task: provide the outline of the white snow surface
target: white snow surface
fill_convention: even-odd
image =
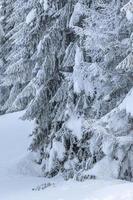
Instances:
[[[33,161],[35,159],[35,155],[30,156],[32,155],[26,151],[30,141],[27,136],[31,133],[33,127],[33,123],[22,121],[18,118],[24,114],[21,112],[18,113],[5,115],[0,117],[0,200],[63,200],[133,200],[133,183],[117,180],[101,180],[103,179],[95,180],[88,180],[84,182],[77,182],[73,180],[65,181],[59,176],[53,179],[47,179],[39,176],[39,169]],[[33,191],[32,188],[36,188],[37,186],[48,182],[55,183],[46,189],[38,191]]]

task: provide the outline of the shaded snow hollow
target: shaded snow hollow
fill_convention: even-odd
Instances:
[[[61,177],[57,177],[53,179],[48,180],[38,176],[39,168],[33,164],[34,156],[32,156],[27,152],[27,148],[30,142],[28,139],[28,135],[32,132],[33,124],[29,122],[24,122],[18,119],[23,113],[16,113],[14,114],[10,114],[0,117],[0,134],[1,138],[0,143],[0,199],[3,200],[66,200],[127,200],[133,200],[133,184],[127,182],[116,180],[88,180],[84,182],[77,182],[73,180],[63,181]],[[36,188],[37,186],[47,182],[55,183],[54,185],[44,190],[37,191],[33,191],[32,188]],[[69,124],[71,129],[71,122],[70,124]]]

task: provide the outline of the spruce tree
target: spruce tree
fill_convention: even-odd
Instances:
[[[0,27],[0,76],[2,77],[0,84],[0,113],[12,112],[25,109],[25,113],[22,119],[35,120],[35,128],[32,135],[33,139],[30,150],[36,152],[38,157],[36,161],[41,167],[45,176],[51,177],[61,173],[65,179],[74,178],[78,180],[82,180],[86,178],[93,178],[97,175],[92,171],[98,166],[103,166],[105,162],[116,168],[116,172],[115,177],[128,180],[132,180],[132,164],[131,160],[132,148],[132,115],[126,111],[125,102],[132,92],[132,32],[133,28],[132,17],[132,1],[122,0],[103,0],[99,1],[95,0],[35,0],[22,1],[16,0],[2,2],[3,15]]]

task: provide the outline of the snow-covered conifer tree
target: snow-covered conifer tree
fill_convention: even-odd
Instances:
[[[73,8],[70,19],[67,23],[69,26],[64,29],[64,42],[67,42],[67,46],[63,46],[64,50],[61,56],[61,62],[57,61],[61,74],[58,74],[61,79],[58,86],[55,89],[53,93],[51,89],[49,89],[50,95],[45,93],[49,85],[46,86],[37,98],[30,106],[25,116],[32,116],[36,118],[37,126],[33,132],[34,138],[31,149],[41,153],[37,163],[41,164],[46,175],[53,176],[60,171],[62,172],[66,179],[72,177],[82,178],[83,170],[87,171],[88,175],[84,177],[91,177],[88,171],[105,157],[106,158],[104,149],[102,149],[103,142],[103,138],[106,138],[106,130],[104,126],[97,131],[95,121],[102,121],[102,117],[112,111],[126,95],[132,86],[132,80],[128,74],[121,74],[116,71],[116,67],[128,53],[131,49],[130,44],[130,36],[132,31],[130,22],[129,24],[126,18],[120,11],[124,5],[124,1],[99,2],[95,1],[91,2],[82,1],[78,1],[73,3]],[[124,134],[127,134],[128,126],[128,118],[127,122]],[[38,107],[42,107],[42,111],[39,110],[39,114],[35,113]],[[122,131],[122,129],[116,128],[116,132]],[[59,15],[58,21],[63,17]],[[52,46],[50,42],[48,48]],[[43,101],[47,102],[44,106]],[[63,49],[59,44],[59,48]],[[104,133],[100,131],[104,129]],[[58,151],[61,147],[62,151]],[[113,134],[109,137],[112,138]],[[58,47],[57,43],[55,46]],[[57,5],[52,5],[56,7]],[[67,34],[65,39],[66,32]]]
[[[102,166],[107,166],[109,175],[118,178],[132,180],[132,164],[131,160],[132,148],[132,115],[125,112],[127,100],[132,92],[133,83],[132,83],[132,1],[128,3],[127,0],[99,0],[27,0],[29,1],[12,0],[11,3],[3,1],[2,8],[6,10],[1,23],[0,55],[1,63],[0,71],[2,78],[0,85],[0,94],[4,94],[0,100],[0,108],[1,112],[11,112],[25,109],[25,113],[22,119],[35,120],[35,127],[32,135],[33,139],[30,149],[37,153],[38,159],[35,161],[40,165],[45,176],[51,177],[61,173],[65,179],[74,178],[81,180],[88,178],[93,178],[102,174]]]

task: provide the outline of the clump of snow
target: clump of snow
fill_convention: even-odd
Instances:
[[[0,41],[1,39],[4,35],[4,31],[1,24],[0,25]]]
[[[133,20],[133,13],[128,10],[126,13],[126,16],[128,20],[132,22]]]
[[[73,74],[73,78],[74,92],[78,94],[79,94],[84,91],[86,95],[92,97],[94,96],[94,92],[95,90],[104,79],[103,73],[101,69],[97,63],[90,63],[84,62],[84,59],[82,49],[77,46],[76,48],[75,61],[74,69]],[[97,79],[97,81],[94,80]],[[96,78],[99,77],[98,79]]]
[[[106,156],[107,157],[105,157],[97,163],[95,164],[93,168],[88,171],[89,175],[92,175],[96,177],[96,178],[105,179],[112,178],[116,178],[118,177],[119,165],[118,161],[114,160],[110,160],[112,159],[110,158]]]
[[[28,14],[26,18],[26,24],[30,24],[35,18],[36,14],[36,9],[32,9]]]
[[[103,100],[105,101],[109,101],[110,99],[110,94],[106,94],[108,95],[104,96]]]
[[[64,146],[61,142],[54,140],[53,143],[53,147],[51,152],[49,153],[52,154],[53,154],[53,150],[55,154],[56,153],[58,158],[60,159],[58,160],[62,160],[64,156],[65,151],[65,147]]]
[[[103,151],[105,155],[111,156],[112,153],[114,149],[114,145],[115,141],[114,137],[110,137],[112,136],[108,137],[107,136],[104,140],[103,138],[102,147],[102,151]]]
[[[42,41],[41,39],[37,47],[37,54],[39,54],[41,52],[42,48]]]
[[[44,0],[44,5],[43,3],[44,7],[44,10],[47,10],[48,8],[48,0]]]
[[[69,23],[69,27],[74,27],[76,24],[77,23],[79,22],[81,16],[85,14],[86,12],[85,7],[79,2],[75,5],[74,10],[74,11],[72,15]]]
[[[74,88],[74,92],[76,93],[80,93],[83,89],[83,84],[82,75],[83,59],[83,55],[81,49],[77,46],[76,50],[75,61],[74,71],[73,76]],[[80,74],[79,72],[80,70]]]
[[[72,115],[66,124],[66,127],[71,130],[73,135],[74,135],[80,140],[82,137],[82,118],[81,117],[79,118],[76,116]]]
[[[133,116],[133,89],[130,90],[130,91],[123,101],[120,105],[119,107],[122,111],[122,109],[126,109],[126,112],[132,115],[130,116]]]
[[[126,12],[126,16],[129,21],[133,23],[133,1],[131,0],[121,9],[121,10]]]
[[[50,171],[53,167],[54,160],[57,159],[61,161],[63,160],[65,151],[65,147],[64,146],[62,142],[61,144],[61,142],[54,139],[53,141],[53,145],[51,150],[50,148],[50,154],[48,162],[46,168],[47,171]]]
[[[3,16],[0,15],[0,41],[1,39],[4,35],[4,31],[2,26],[1,23],[3,20],[4,19]],[[0,2],[0,12],[2,8],[2,4]]]
[[[45,12],[48,8],[48,0],[40,0],[40,3],[43,4],[44,10]]]
[[[64,165],[64,169],[70,170],[68,169],[74,169],[75,168],[75,164],[79,161],[77,160],[79,159],[75,158],[71,160],[67,160]]]

